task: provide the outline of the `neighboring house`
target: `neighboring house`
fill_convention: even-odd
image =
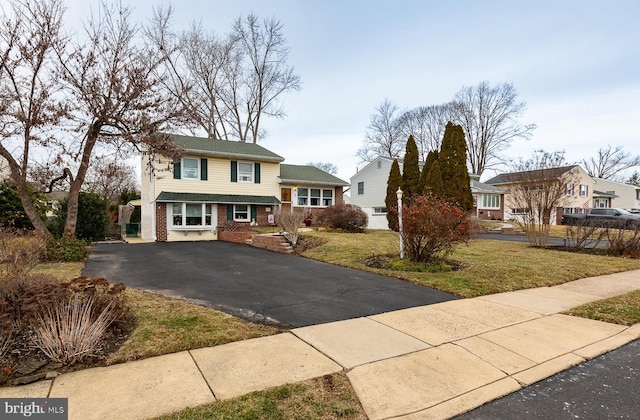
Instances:
[[[594,188],[607,194],[610,196],[610,206],[603,206],[603,201],[594,199],[594,207],[610,207],[621,208],[631,210],[640,210],[640,187],[638,186],[622,183],[600,178],[594,178],[595,183]]]
[[[471,190],[473,198],[474,206],[471,214],[481,220],[504,220],[504,200],[505,190],[489,184],[480,182],[479,180],[480,176],[475,174],[470,176],[471,180]]]
[[[387,184],[393,159],[379,156],[351,177],[350,203],[359,206],[369,216],[368,229],[388,229],[388,222],[386,216],[387,211],[385,203]],[[479,182],[478,176],[471,176],[471,189],[474,200],[474,209],[469,213],[482,219],[503,219],[504,210],[503,199],[504,191],[499,188]],[[398,160],[402,172],[402,160]]]
[[[218,227],[230,222],[263,226],[274,223],[274,214],[281,206],[285,209],[300,207],[313,211],[341,202],[343,186],[347,183],[316,168],[282,164],[284,158],[257,144],[175,135],[173,141],[184,150],[183,158],[175,162],[165,157],[144,153],[142,157],[141,212],[141,236],[143,240],[171,241],[216,240]]]
[[[594,195],[594,181],[584,169],[577,165],[570,165],[568,166],[556,168],[558,176],[568,180],[565,186],[566,191],[561,203],[561,207],[557,207],[555,212],[551,215],[551,224],[559,224],[563,214],[567,214],[582,213],[593,206],[594,196],[601,200],[611,199],[610,195],[599,193]],[[531,180],[535,180],[536,171],[525,171],[500,174],[486,181],[484,183],[507,190],[504,199],[504,220],[518,220],[519,216],[529,211],[529,209],[521,208],[514,202],[509,191],[519,187],[523,179]]]
[[[388,222],[386,217],[387,209],[385,203],[387,184],[393,159],[382,157],[378,157],[356,173],[351,179],[350,198],[350,204],[359,206],[368,216],[368,229],[388,229]],[[402,172],[402,161],[399,159],[400,168]]]
[[[64,191],[53,191],[45,194],[46,198],[46,217],[49,218],[54,216],[56,210],[60,209],[60,202],[66,198],[67,198],[69,193]]]

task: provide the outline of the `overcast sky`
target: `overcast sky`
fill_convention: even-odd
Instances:
[[[302,91],[288,94],[285,99],[286,118],[282,120],[263,120],[268,136],[259,143],[286,158],[285,163],[331,162],[339,168],[338,176],[347,181],[363,166],[355,156],[375,108],[387,97],[403,109],[448,102],[462,86],[476,85],[484,79],[492,84],[512,82],[521,100],[528,104],[522,123],[534,123],[538,126],[531,140],[515,142],[504,154],[512,158],[528,158],[536,148],[548,151],[564,150],[570,163],[595,155],[597,150],[608,145],[622,146],[629,152],[640,155],[640,23],[640,2],[636,0],[525,1],[329,0],[308,1],[304,0],[174,0],[176,28],[186,28],[191,21],[201,20],[204,27],[220,34],[226,33],[235,19],[253,12],[262,18],[276,18],[282,22],[290,50],[289,62],[301,77]],[[95,0],[69,0],[69,20],[83,21],[97,4]],[[148,0],[121,0],[135,8],[135,17],[142,21],[150,15],[153,3]],[[485,173],[484,180],[494,173]]]

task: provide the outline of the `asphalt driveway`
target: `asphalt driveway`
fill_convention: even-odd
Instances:
[[[244,245],[218,241],[198,242],[149,243],[141,244],[95,244],[83,271],[84,276],[105,278],[111,283],[123,282],[127,286],[187,299],[251,321],[272,324],[292,328],[349,319],[456,299],[454,295],[388,277],[337,266],[296,256],[276,253]]]

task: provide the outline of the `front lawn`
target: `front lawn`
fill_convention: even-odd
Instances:
[[[549,249],[532,248],[526,243],[493,240],[475,239],[457,247],[449,259],[464,267],[457,271],[431,273],[419,272],[398,271],[368,267],[364,262],[373,255],[390,254],[397,255],[399,251],[398,233],[387,231],[368,231],[361,234],[349,234],[325,232],[312,232],[305,234],[325,243],[302,253],[305,257],[340,265],[391,276],[431,287],[463,297],[472,297],[521,289],[555,285],[582,278],[636,269],[640,269],[640,260],[586,254]]]

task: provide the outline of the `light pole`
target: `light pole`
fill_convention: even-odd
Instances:
[[[400,251],[400,258],[403,259],[404,257],[403,233],[402,212],[402,200],[403,192],[399,187],[396,193],[398,202],[398,215],[399,229]]]

